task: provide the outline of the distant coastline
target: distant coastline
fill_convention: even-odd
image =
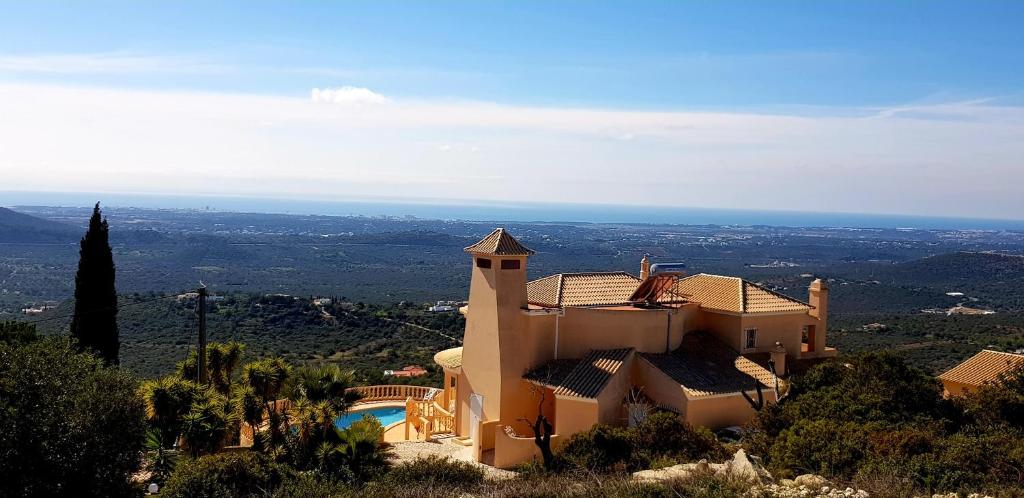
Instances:
[[[862,229],[900,229],[1024,230],[1024,220],[992,219],[849,213],[819,213],[813,212],[703,208],[541,203],[526,202],[515,204],[497,201],[419,200],[341,200],[335,201],[219,196],[146,194],[0,191],[0,206],[47,206],[86,207],[99,200],[109,207],[130,207],[160,209],[191,209],[279,214],[345,216],[408,216],[426,219],[509,222],[661,224],[814,227],[844,227]]]

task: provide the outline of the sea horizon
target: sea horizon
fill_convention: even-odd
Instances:
[[[939,230],[1024,230],[1024,220],[894,214],[825,212],[689,207],[639,206],[631,205],[551,203],[440,199],[374,199],[310,200],[268,197],[185,194],[54,192],[0,191],[0,207],[89,207],[98,200],[107,208],[206,210],[225,212],[317,216],[410,217],[424,219],[476,222],[704,225],[741,226],[770,226],[804,228],[902,229]]]

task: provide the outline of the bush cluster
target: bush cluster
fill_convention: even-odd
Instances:
[[[388,484],[396,486],[407,486],[423,484],[430,486],[455,487],[467,487],[481,484],[484,479],[484,472],[479,466],[469,462],[455,460],[434,455],[399,464],[393,467],[386,477]]]
[[[92,354],[79,354],[68,340],[53,338],[30,340],[31,331],[24,331],[13,345],[0,341],[0,496],[121,496],[134,494],[127,478],[139,468],[141,452],[145,438],[144,409],[136,381],[124,371],[106,366]]]
[[[269,458],[257,452],[246,451],[207,455],[194,459],[182,461],[168,480],[160,495],[170,498],[215,498],[227,496],[241,498],[264,496],[277,488],[295,472],[289,468],[276,463]]]
[[[794,380],[792,394],[780,404],[764,409],[748,428],[745,444],[752,453],[762,455],[775,476],[787,477],[809,472],[854,482],[863,487],[885,490],[885,494],[959,491],[1001,494],[1024,486],[1024,416],[1019,415],[1024,405],[1024,371],[1015,373],[964,398],[943,399],[938,381],[922,372],[909,367],[898,357],[889,353],[873,353],[821,364]]]
[[[597,472],[634,471],[649,468],[653,462],[670,463],[702,459],[720,460],[728,457],[728,453],[709,430],[702,428],[695,428],[680,420],[676,414],[658,411],[634,427],[626,428],[603,425],[598,425],[587,431],[575,434],[561,447],[556,456],[559,460],[559,466],[568,469],[579,469]]]

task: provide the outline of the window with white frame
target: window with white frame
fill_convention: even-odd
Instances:
[[[755,328],[745,329],[745,349],[752,349],[756,348],[757,342],[757,329]]]

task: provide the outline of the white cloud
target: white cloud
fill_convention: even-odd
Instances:
[[[338,89],[321,90],[313,99],[275,96],[128,90],[0,83],[0,175],[3,189],[231,194],[347,198],[362,196],[644,204],[688,206],[1019,217],[1024,208],[1018,185],[1024,183],[1024,108],[978,101],[879,109],[818,109],[814,113],[662,112],[516,106],[489,103],[385,99],[388,105],[322,105],[336,100]],[[341,102],[363,102],[375,92],[343,90]]]
[[[314,88],[311,92],[311,98],[313,102],[322,102],[338,104],[381,104],[389,101],[385,96],[362,87],[346,86],[334,88]]]
[[[229,70],[228,66],[212,63],[196,58],[176,56],[164,56],[144,55],[127,52],[107,52],[103,53],[69,54],[56,54],[0,55],[0,70],[15,73],[88,74],[130,74],[165,73],[214,73]]]

